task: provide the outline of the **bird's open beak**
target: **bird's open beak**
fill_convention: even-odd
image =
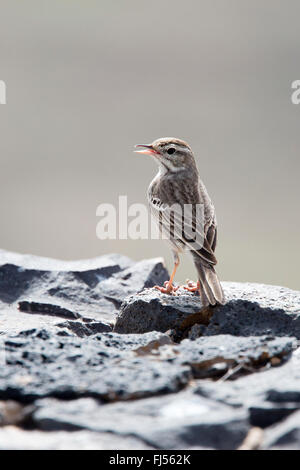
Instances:
[[[133,152],[137,153],[149,155],[155,156],[156,155],[160,155],[158,154],[160,153],[153,149],[153,148],[151,144],[137,144],[136,143],[135,148],[142,148],[142,150],[136,150]]]

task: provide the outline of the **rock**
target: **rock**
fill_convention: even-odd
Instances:
[[[188,332],[188,337],[189,339],[194,340],[199,337],[202,336],[205,330],[205,326],[200,324],[196,324],[192,326]]]
[[[12,426],[7,426],[4,428],[0,428],[0,450],[150,450],[151,447],[132,436],[120,436],[109,433],[98,433],[85,431],[69,432],[54,432],[28,431]]]
[[[199,381],[196,388],[195,393],[199,393],[202,397],[208,397],[221,403],[239,408],[244,408],[248,410],[251,425],[265,428],[285,418],[295,411],[300,409],[300,352],[298,348],[292,355],[291,359],[284,363],[279,367],[272,367],[254,374],[238,378],[234,381],[220,382],[216,383],[205,381]]]
[[[114,331],[120,333],[143,333],[151,331],[156,331],[165,332],[171,329],[175,329],[178,336],[182,336],[182,333],[187,330],[196,323],[204,323],[208,324],[209,317],[212,313],[211,308],[203,311],[199,297],[184,290],[180,291],[181,295],[175,296],[161,293],[155,289],[147,289],[138,294],[127,297],[122,304],[115,324]]]
[[[93,335],[97,333],[107,332],[112,331],[112,326],[108,324],[102,322],[90,321],[85,323],[78,321],[67,321],[56,325],[61,328],[65,328],[76,334],[77,336],[82,337]]]
[[[56,305],[42,303],[23,301],[18,303],[19,309],[22,312],[34,314],[38,314],[42,315],[42,314],[69,319],[77,319],[81,318],[81,315],[77,313],[61,307]]]
[[[79,448],[112,449],[221,449],[258,448],[262,435],[264,448],[296,446],[299,441],[300,379],[300,293],[285,288],[253,284],[223,283],[227,300],[227,305],[203,309],[199,297],[180,288],[176,296],[164,295],[151,287],[169,278],[161,259],[145,260],[136,263],[121,255],[108,255],[92,260],[67,262],[0,252],[0,448],[23,449]]]
[[[216,308],[209,324],[205,331],[204,335],[229,334],[236,336],[259,336],[263,335],[282,336],[293,336],[300,340],[300,293],[283,287],[271,286],[259,284],[241,283],[224,283],[225,287],[226,297],[229,301],[226,305]]]
[[[96,333],[112,331],[112,324],[106,323],[99,321],[94,321],[90,318],[83,317],[79,314],[58,306],[49,304],[24,301],[19,302],[19,311],[39,315],[48,315],[57,318],[62,318],[70,320],[74,319],[80,321],[67,321],[63,323],[56,323],[56,326],[60,328],[66,328],[80,337],[89,336]]]
[[[159,258],[154,258],[156,259],[145,260],[135,263],[128,268],[119,272],[108,278],[101,284],[101,287],[106,299],[111,301],[119,308],[126,297],[131,294],[135,295],[143,290],[154,286],[155,285],[163,285],[164,282],[169,279],[169,275],[164,265],[163,259]]]
[[[175,362],[183,365],[187,365],[191,366],[194,377],[199,378],[224,375],[228,370],[232,370],[232,375],[236,372],[255,370],[270,363],[275,357],[282,361],[288,358],[290,354],[296,346],[296,342],[289,338],[275,338],[263,336],[259,337],[234,337],[230,335],[220,335],[211,337],[201,337],[192,342],[188,339],[182,341],[180,345],[172,347],[174,355]],[[162,355],[166,351],[170,361],[170,347],[162,348]]]
[[[6,336],[22,334],[26,334],[27,331],[32,330],[45,330],[57,334],[60,332],[68,331],[66,327],[58,326],[58,325],[62,324],[62,319],[52,316],[35,314],[33,315],[21,312],[13,305],[5,307],[4,309],[0,309],[0,357],[1,355],[1,344]],[[67,335],[74,335],[76,334],[69,331]],[[82,324],[82,321],[77,322]]]
[[[265,431],[264,440],[261,446],[261,449],[270,450],[299,450],[300,446],[300,410],[299,412],[294,413],[282,422],[269,428],[269,429]]]
[[[96,397],[101,400],[108,401],[120,399],[136,398],[158,394],[176,392],[186,385],[191,376],[189,367],[169,363],[165,361],[157,361],[150,353],[154,343],[171,341],[168,337],[159,333],[151,333],[144,335],[120,335],[109,333],[105,333],[82,339],[72,336],[59,337],[48,331],[42,330],[29,330],[18,335],[6,337],[4,343],[6,355],[6,367],[0,370],[0,399],[13,399],[23,402],[31,402],[38,398],[49,396],[71,399],[82,397]],[[139,350],[148,348],[150,354],[141,354]]]
[[[117,255],[107,255],[91,260],[84,260],[68,262],[6,252],[0,250],[0,321],[2,316],[1,312],[6,312],[5,316],[19,308],[28,314],[53,316],[73,320],[84,317],[103,322],[107,324],[113,321],[120,305],[124,298],[129,295],[168,279],[168,274],[161,259],[146,260],[135,263],[125,256]]]
[[[176,292],[180,295],[172,295],[162,294],[154,289],[148,289],[137,295],[130,296],[125,299],[120,309],[115,326],[115,331],[121,333],[142,333],[154,330],[164,332],[174,328],[177,332],[179,339],[188,334],[191,327],[197,324],[203,325],[198,331],[199,335],[210,336],[208,335],[230,334],[236,336],[259,336],[263,335],[282,336],[292,336],[300,339],[300,293],[286,288],[280,287],[246,283],[236,283],[224,282],[223,285],[227,302],[224,306],[219,306],[203,310],[199,296],[189,293],[181,288]],[[192,338],[196,337],[194,328]]]
[[[109,432],[113,435],[126,436],[132,436],[157,449],[185,449],[196,448],[235,449],[243,442],[249,428],[247,415],[244,411],[225,406],[196,395],[190,390],[166,396],[161,396],[135,401],[114,403],[102,406],[92,399],[84,399],[65,403],[54,399],[40,400],[37,404],[37,409],[34,413],[32,418],[36,426],[43,431],[80,430],[85,430],[97,432]]]
[[[104,401],[120,400],[180,391],[193,378],[199,378],[224,375],[229,369],[240,366],[238,371],[252,367],[253,372],[258,368],[264,366],[275,357],[281,360],[287,359],[293,348],[293,340],[289,338],[237,338],[224,335],[217,337],[203,337],[193,341],[186,339],[179,345],[174,345],[168,335],[156,332],[140,335],[136,334],[124,335],[113,333],[96,334],[83,340],[66,334],[63,338],[48,331],[32,329],[14,336],[6,337],[4,343],[6,354],[6,367],[0,371],[0,398],[18,400],[22,402],[32,402],[38,398],[50,396],[71,399],[82,397],[95,397]]]

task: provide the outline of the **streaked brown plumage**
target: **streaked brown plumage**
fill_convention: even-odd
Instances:
[[[182,140],[174,138],[161,138],[148,145],[136,145],[144,149],[136,152],[152,155],[158,163],[159,171],[151,183],[148,190],[148,200],[151,212],[157,222],[162,232],[169,240],[174,256],[175,266],[169,282],[163,287],[156,287],[167,294],[176,290],[173,285],[173,280],[179,261],[179,253],[188,250],[192,256],[198,273],[198,282],[196,287],[190,282],[186,288],[192,291],[198,290],[204,306],[221,304],[225,302],[223,291],[214,267],[217,262],[214,252],[216,247],[217,235],[217,225],[214,207],[209,197],[206,189],[199,176],[193,153],[189,145]],[[185,208],[189,208],[188,216],[183,216]],[[202,216],[200,221],[198,207],[202,209]],[[195,238],[186,235],[194,234]]]

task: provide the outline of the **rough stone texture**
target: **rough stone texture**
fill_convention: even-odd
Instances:
[[[94,397],[106,401],[155,395],[159,393],[176,392],[186,385],[193,375],[195,378],[224,375],[229,368],[239,365],[258,367],[265,364],[273,358],[287,358],[293,347],[293,341],[289,338],[270,339],[266,338],[233,338],[227,334],[216,338],[206,337],[200,338],[195,341],[185,340],[178,346],[172,345],[169,336],[156,332],[139,335],[122,335],[115,333],[104,333],[85,338],[84,342],[79,338],[67,334],[62,337],[46,331],[32,329],[13,336],[7,336],[4,341],[6,367],[0,370],[0,398],[18,400],[22,402],[31,402],[40,397],[49,396],[71,399],[82,397]]]
[[[147,289],[137,295],[133,295],[126,298],[121,306],[114,329],[117,333],[143,333],[154,330],[164,332],[171,329],[183,332],[196,323],[208,323],[208,317],[211,313],[209,309],[204,311],[202,309],[199,297],[181,289],[180,294],[175,296],[160,293],[157,289]]]
[[[150,355],[135,353],[134,349],[138,349],[160,341],[162,334],[156,333],[129,336],[106,333],[82,340],[76,337],[56,336],[44,330],[29,330],[14,336],[6,337],[4,341],[6,367],[0,370],[0,399],[14,399],[23,402],[31,402],[38,398],[46,396],[52,396],[68,399],[87,396],[94,397],[107,401],[121,399],[137,398],[162,393],[175,392],[181,389],[188,381],[191,375],[188,367],[170,363],[166,361],[158,361]],[[163,343],[170,339],[163,336]]]
[[[262,335],[285,336],[293,336],[300,340],[300,293],[283,287],[244,283],[224,283],[225,287],[226,296],[229,301],[224,307],[217,308],[213,316],[209,325],[205,331],[204,335],[229,334],[239,336],[258,336]]]
[[[200,329],[199,335],[207,335],[230,334],[236,336],[259,336],[263,335],[284,336],[293,336],[300,339],[300,293],[286,288],[281,287],[246,283],[236,283],[224,282],[223,285],[227,302],[224,306],[220,306],[203,310],[200,299],[197,295],[188,292],[183,289],[178,290],[176,295],[161,294],[154,289],[148,289],[137,295],[131,296],[125,299],[120,309],[114,331],[122,333],[142,333],[155,330],[165,332],[170,329],[175,329],[183,331],[196,324],[209,325]]]
[[[194,341],[187,339],[182,341],[180,345],[172,347],[167,347],[162,348],[162,355],[166,354],[170,358],[173,352],[174,362],[183,365],[190,365],[194,378],[202,378],[222,375],[229,370],[235,371],[257,369],[277,359],[281,362],[288,358],[293,349],[296,347],[296,342],[290,338],[275,338],[263,336],[261,337],[233,337],[229,335],[221,335],[214,337],[201,337]]]
[[[161,259],[134,262],[121,255],[108,255],[92,260],[67,262],[0,252],[0,449],[236,449],[248,445],[253,430],[265,436],[260,448],[299,448],[300,376],[300,293],[285,288],[253,284],[223,283],[228,304],[203,310],[198,296],[180,289],[177,296],[164,295],[150,287],[164,282],[168,276]]]
[[[86,322],[84,323],[80,321],[68,321],[61,323],[57,323],[59,324],[55,325],[61,328],[65,328],[76,334],[76,335],[80,337],[89,336],[98,333],[111,331],[112,330],[111,326],[102,322],[92,321]]]

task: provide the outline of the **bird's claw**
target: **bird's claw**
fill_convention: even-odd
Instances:
[[[153,287],[158,290],[162,293],[169,294],[173,294],[178,290],[179,286],[176,286],[176,287],[169,281],[165,281],[164,283],[164,287],[157,286],[157,285]]]
[[[189,291],[190,292],[195,292],[199,291],[200,284],[199,281],[197,282],[192,281],[188,280],[187,281],[187,285],[183,286],[184,289]]]

